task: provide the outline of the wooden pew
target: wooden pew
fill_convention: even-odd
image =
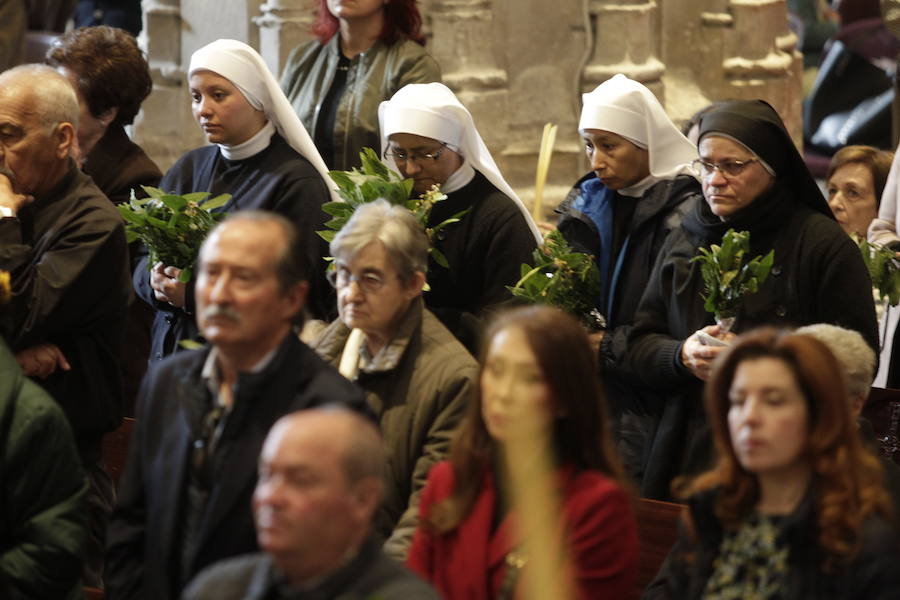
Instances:
[[[103,591],[99,589],[95,588],[88,587],[84,587],[83,589],[85,600],[104,600],[105,596]]]
[[[678,523],[682,513],[686,509],[684,505],[639,498],[635,505],[639,544],[639,563],[635,597],[639,598],[648,584],[652,581],[677,538]]]
[[[102,444],[102,453],[103,463],[115,486],[118,487],[118,482],[127,460],[129,446],[135,420],[131,418],[126,417],[118,429],[104,436]]]

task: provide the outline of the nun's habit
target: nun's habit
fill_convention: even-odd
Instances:
[[[192,56],[188,77],[196,71],[207,70],[226,78],[238,88],[252,107],[265,112],[268,122],[254,137],[239,145],[210,145],[187,152],[170,168],[159,185],[162,190],[180,194],[203,191],[216,195],[228,192],[233,197],[220,211],[229,212],[252,209],[272,210],[292,221],[305,239],[307,260],[310,266],[310,291],[306,305],[314,317],[328,319],[334,311],[334,295],[324,276],[323,256],[328,255],[327,246],[315,232],[322,229],[328,217],[321,209],[322,204],[332,199],[326,167],[303,126],[258,53],[246,44],[233,40],[218,40],[200,49]],[[145,256],[137,266],[134,275],[134,284],[138,295],[157,310],[153,326],[151,363],[179,350],[179,341],[199,337],[194,315],[194,283],[187,284],[184,310],[156,301],[150,284],[147,260]]]
[[[449,262],[449,270],[430,261],[427,277],[431,289],[425,295],[426,305],[471,349],[473,342],[465,331],[472,329],[471,315],[483,316],[486,310],[511,299],[507,286],[513,286],[520,278],[520,264],[532,262],[532,252],[541,239],[540,233],[524,205],[503,177],[477,130],[470,113],[446,86],[436,83],[407,85],[378,107],[383,149],[387,146],[389,136],[396,133],[419,135],[446,143],[462,156],[464,163],[441,187],[448,198],[434,206],[428,225],[433,226],[462,211],[469,210],[460,221],[443,229],[433,241],[434,246],[442,252]]]
[[[698,263],[690,263],[700,247],[719,242],[728,228],[750,232],[750,256],[763,255],[774,248],[774,267],[758,293],[747,296],[732,330],[738,333],[760,326],[795,327],[817,323],[830,323],[858,331],[874,349],[877,345],[877,327],[869,277],[856,246],[836,222],[775,110],[763,101],[730,101],[704,116],[700,124],[700,140],[707,136],[723,136],[743,145],[775,174],[774,185],[725,221],[714,215],[706,202],[698,203],[679,229],[667,239],[636,316],[624,367],[636,381],[655,389],[659,400],[628,407],[620,431],[639,451],[641,494],[653,498],[670,498],[670,483],[675,476],[708,467],[711,450],[702,401],[703,384],[680,361],[683,341],[701,327],[714,324],[713,316],[705,311],[701,295],[704,289]],[[643,444],[634,444],[642,436]]]
[[[620,135],[649,153],[649,175],[628,188],[615,191],[607,188],[593,171],[577,182],[557,211],[561,214],[558,229],[575,249],[595,256],[601,276],[601,295],[597,300],[597,308],[606,318],[608,328],[601,343],[599,355],[609,374],[622,360],[636,309],[664,240],[670,231],[679,227],[684,216],[702,197],[700,187],[690,165],[697,157],[697,150],[673,124],[654,95],[644,86],[619,74],[584,95],[579,130],[597,129]]]

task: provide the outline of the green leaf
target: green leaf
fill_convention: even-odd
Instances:
[[[206,200],[199,204],[206,212],[211,211],[224,206],[229,202],[232,196],[229,194],[221,194],[215,197]]]
[[[315,232],[324,240],[329,243],[333,240],[337,233],[336,231],[330,230],[324,230]]]
[[[432,247],[430,250],[430,254],[437,264],[445,268],[449,268],[449,262],[441,251],[436,248]]]

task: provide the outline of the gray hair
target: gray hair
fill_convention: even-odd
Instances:
[[[30,111],[36,113],[41,124],[49,135],[59,123],[69,123],[77,129],[79,113],[79,105],[75,90],[67,79],[50,66],[39,64],[26,64],[12,68],[0,74],[0,88],[13,89],[20,85],[29,95],[31,102]]]
[[[848,384],[848,390],[851,397],[866,397],[874,377],[876,358],[875,353],[859,332],[830,324],[821,323],[798,328],[796,333],[812,337],[823,343],[832,353],[845,370]]]
[[[391,204],[382,198],[375,201],[359,206],[349,220],[333,239],[330,245],[330,253],[337,259],[347,259],[355,255],[370,243],[377,241],[382,243],[392,264],[396,268],[402,279],[406,281],[417,272],[425,272],[427,268],[429,241],[422,226],[414,215],[405,207]]]

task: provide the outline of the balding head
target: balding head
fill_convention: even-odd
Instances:
[[[24,65],[0,73],[0,165],[2,172],[10,178],[16,193],[39,197],[56,186],[69,169],[69,156],[73,146],[79,111],[76,94],[67,79],[46,65]]]
[[[69,123],[76,128],[78,124],[79,107],[76,93],[67,79],[51,67],[41,64],[27,64],[15,67],[0,74],[0,97],[8,95],[16,95],[27,99],[30,110],[37,115],[44,127],[51,131],[59,123]]]
[[[327,407],[297,412],[282,418],[274,425],[265,441],[260,458],[259,477],[253,500],[259,545],[285,573],[292,583],[304,583],[333,570],[360,546],[370,530],[373,517],[381,502],[385,460],[379,431],[373,423],[345,408]]]

